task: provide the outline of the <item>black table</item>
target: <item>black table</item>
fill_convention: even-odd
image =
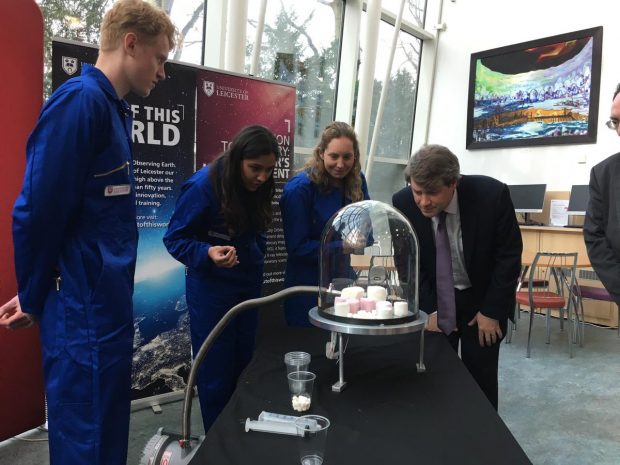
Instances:
[[[310,413],[323,415],[330,419],[325,461],[326,465],[371,464],[411,464],[506,465],[531,463],[506,426],[487,400],[443,335],[430,333],[425,334],[425,355],[426,373],[416,373],[420,333],[394,336],[350,336],[346,350],[347,388],[341,393],[332,392],[331,386],[338,378],[337,362],[325,358],[325,345],[330,333],[316,328],[290,328],[260,345],[252,361],[240,378],[234,395],[208,434],[202,449],[206,464],[220,465],[231,464],[291,465],[299,463],[296,437],[243,430],[246,418],[256,419],[262,410],[292,415],[300,415],[292,410],[283,359],[286,351],[302,350],[312,354],[310,370],[317,374]]]

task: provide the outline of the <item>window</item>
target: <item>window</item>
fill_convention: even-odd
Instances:
[[[338,59],[340,48],[341,27],[343,10],[343,1],[305,0],[292,2],[276,1],[268,1],[259,63],[257,73],[258,77],[282,81],[296,85],[297,92],[295,143],[296,150],[294,168],[300,168],[315,146],[324,127],[334,119]],[[249,73],[259,9],[259,0],[250,0],[248,10],[246,70]]]
[[[98,45],[101,22],[105,14],[113,5],[113,0],[92,0],[77,2],[73,1],[43,0],[36,0],[42,11],[44,20],[45,60],[44,66],[45,72],[44,95],[46,99],[51,93],[51,42],[53,37],[75,40],[82,42]],[[171,3],[169,15],[181,34],[181,39],[174,52],[169,58],[196,64],[201,64],[204,0],[184,0]]]
[[[385,106],[373,160],[372,174],[369,180],[369,191],[372,199],[390,203],[392,194],[404,185],[403,170],[411,154],[417,85],[418,81],[422,41],[410,32],[411,28],[403,23],[398,38],[385,99]],[[394,32],[394,18],[385,15],[380,24],[373,89],[373,98],[368,136],[368,149],[371,145],[381,93],[385,86],[384,82],[389,53],[380,53],[390,49]],[[425,8],[417,0],[407,0],[403,16],[417,26],[423,25]],[[401,0],[388,0],[383,3],[384,9],[393,9],[395,17]],[[362,19],[361,42],[363,44],[366,33],[365,11]],[[360,54],[360,60],[365,60],[363,48]]]
[[[424,24],[426,11],[426,0],[406,0],[403,12],[403,23],[408,23],[421,28]],[[395,18],[397,15],[400,5],[401,0],[382,0],[382,8],[391,14]]]
[[[174,51],[169,57],[169,59],[196,64],[202,64],[203,30],[204,4],[204,0],[184,0],[172,2],[172,6],[169,12],[170,18],[176,26],[180,34],[179,42]]]

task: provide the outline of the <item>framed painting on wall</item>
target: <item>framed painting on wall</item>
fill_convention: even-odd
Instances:
[[[470,149],[588,143],[596,143],[603,27],[596,27],[475,53],[471,55],[467,114],[466,148]]]

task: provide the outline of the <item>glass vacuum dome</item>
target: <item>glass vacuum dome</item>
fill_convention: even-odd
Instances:
[[[419,246],[417,237],[409,222],[398,210],[382,202],[369,200],[349,204],[334,214],[327,223],[322,234],[320,253],[320,278],[319,313],[329,319],[357,324],[399,324],[416,320],[419,314],[418,300]],[[341,295],[335,296],[325,290],[339,290]]]

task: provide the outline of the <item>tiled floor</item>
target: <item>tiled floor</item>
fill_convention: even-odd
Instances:
[[[522,317],[518,331],[514,333],[512,343],[503,345],[500,354],[500,415],[535,465],[616,465],[620,463],[620,341],[614,330],[586,326],[584,348],[575,347],[574,358],[569,359],[566,334],[559,331],[559,322],[554,319],[550,345],[545,344],[544,320],[538,316],[535,321],[531,359],[525,359],[527,319]],[[175,432],[181,429],[181,401],[162,405],[162,413],[154,414],[150,408],[132,413],[128,465],[140,464],[143,447],[161,425]],[[36,430],[20,435],[24,440],[43,439],[37,442],[13,439],[0,443],[0,465],[48,465],[46,433]],[[199,410],[196,400],[192,412],[193,433],[202,433]],[[484,457],[482,450],[480,464],[502,464],[501,457]]]
[[[562,465],[620,465],[620,341],[615,330],[586,325],[584,348],[574,346],[574,358],[569,358],[567,337],[565,332],[560,332],[558,320],[552,320],[551,343],[545,344],[545,324],[543,318],[537,316],[534,321],[531,359],[525,358],[527,335],[528,314],[522,313],[518,331],[513,334],[512,344],[504,344],[500,352],[500,373],[499,412],[512,433],[535,465],[557,464]]]

